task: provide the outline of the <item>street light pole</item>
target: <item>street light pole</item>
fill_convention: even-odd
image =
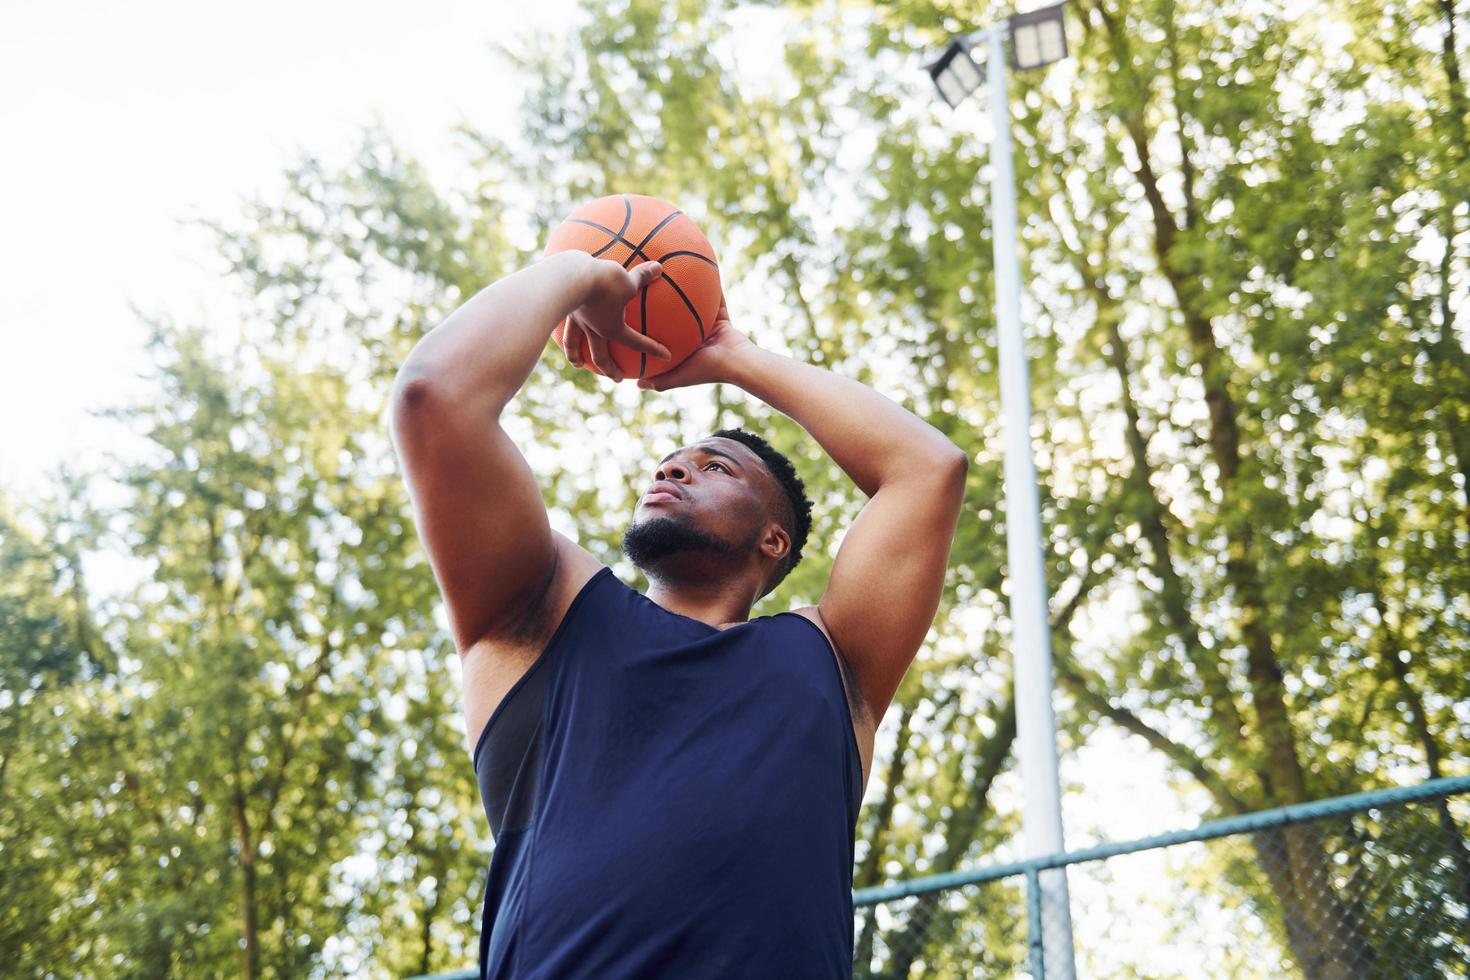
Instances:
[[[1018,753],[1023,785],[1024,844],[1027,858],[1063,851],[1055,719],[1051,701],[1053,681],[1049,618],[1036,472],[1029,432],[1031,417],[1029,377],[1020,318],[1020,270],[1018,254],[1018,225],[1007,87],[1007,39],[1018,70],[1038,69],[1067,56],[1062,3],[1012,16],[999,25],[954,40],[927,69],[943,99],[954,109],[988,77],[994,136],[990,143],[992,228],[1000,387],[1005,427],[1004,461],[1008,570],[1012,627]],[[1075,972],[1066,870],[1050,869],[1028,877],[1028,944],[1033,975],[1072,979]],[[969,54],[982,43],[989,49],[984,73]]]
[[[1008,569],[1012,628],[1018,752],[1023,785],[1023,821],[1026,857],[1060,853],[1064,848],[1060,807],[1055,717],[1052,704],[1053,670],[1036,471],[1029,430],[1031,416],[1029,376],[1020,317],[1020,269],[1018,253],[1018,224],[1007,86],[1005,27],[998,26],[971,36],[972,42],[988,41],[987,73],[994,135],[990,145],[992,226],[1000,385],[1005,434],[1004,457]],[[1048,977],[1071,980],[1075,973],[1066,870],[1050,869],[1040,874],[1044,974]]]

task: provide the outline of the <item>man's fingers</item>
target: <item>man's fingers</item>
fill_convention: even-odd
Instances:
[[[666,346],[640,332],[623,321],[610,337],[603,335],[604,326],[600,323],[591,326],[577,319],[575,315],[568,315],[564,338],[568,358],[575,366],[582,366],[583,357],[581,343],[585,336],[588,354],[596,368],[616,382],[624,380],[625,374],[613,358],[609,349],[610,340],[620,343],[632,350],[666,361],[672,360],[672,355]],[[662,275],[661,262],[646,261],[628,270],[633,277],[638,289],[644,288]]]
[[[640,379],[637,385],[645,390],[664,391],[685,386],[696,382],[691,380],[687,367],[687,361],[677,367],[650,378]]]
[[[606,339],[600,336],[588,333],[588,343],[594,364],[607,376],[616,382],[623,380],[623,374],[609,352]]]
[[[625,324],[625,329],[616,339],[621,343],[635,350],[666,360],[672,360],[671,352],[662,344]]]
[[[582,343],[583,331],[570,314],[567,318],[563,338],[566,355],[572,365],[580,367],[582,362]]]

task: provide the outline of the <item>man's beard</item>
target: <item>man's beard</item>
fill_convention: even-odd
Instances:
[[[748,554],[754,540],[743,548],[697,528],[687,521],[661,516],[630,525],[622,537],[622,550],[638,569],[651,577],[650,571],[669,556],[743,558]]]

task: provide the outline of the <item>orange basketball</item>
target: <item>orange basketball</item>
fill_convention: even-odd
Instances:
[[[628,269],[647,261],[661,262],[661,277],[643,288],[625,307],[624,322],[663,344],[673,356],[668,362],[613,341],[608,342],[609,353],[627,378],[654,377],[675,367],[703,343],[719,309],[722,293],[717,261],[711,243],[692,220],[667,201],[644,195],[621,194],[599,198],[577,209],[553,230],[542,256],[574,249],[585,251],[597,258],[619,262]],[[593,364],[585,335],[582,339],[582,365],[597,374],[604,374]],[[565,319],[556,325],[552,335],[565,353]]]

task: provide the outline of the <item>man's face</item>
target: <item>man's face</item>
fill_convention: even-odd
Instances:
[[[742,443],[716,436],[673,452],[655,467],[636,506],[632,523],[623,536],[622,548],[634,565],[651,577],[660,570],[666,573],[692,572],[711,567],[724,568],[750,557],[770,520],[769,500],[776,483],[758,456]]]

